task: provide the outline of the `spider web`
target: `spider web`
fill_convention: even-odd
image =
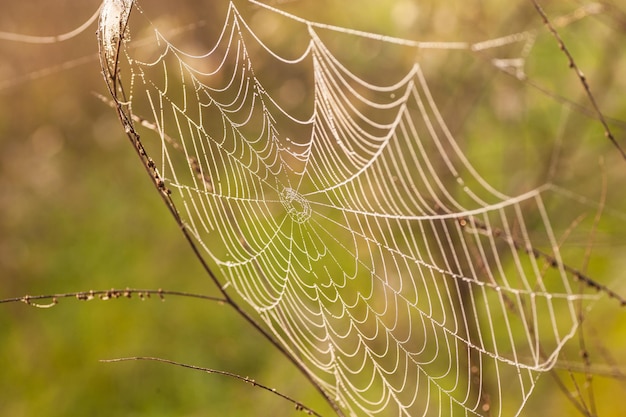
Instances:
[[[103,67],[113,95],[119,102],[129,130],[142,129],[142,141],[158,186],[170,193],[181,222],[219,273],[222,287],[243,299],[291,356],[338,406],[350,415],[494,415],[518,415],[532,392],[538,376],[552,368],[562,347],[574,334],[578,324],[576,302],[597,296],[581,293],[571,282],[587,279],[563,260],[546,201],[555,191],[549,182],[516,195],[505,195],[479,174],[455,140],[432,95],[418,58],[400,78],[386,84],[365,80],[333,53],[319,32],[329,31],[417,49],[481,51],[520,41],[524,47],[520,57],[491,60],[491,65],[524,79],[524,59],[532,47],[535,32],[526,32],[473,44],[415,42],[322,25],[271,9],[307,28],[308,45],[300,57],[284,57],[263,43],[231,2],[221,32],[213,46],[198,53],[185,51],[149,22],[143,33],[153,34],[133,43],[135,19],[146,19],[138,4],[129,0],[109,0],[101,10],[100,35]],[[311,98],[303,117],[296,117],[281,104],[281,96],[261,80],[252,51],[262,51],[275,66],[305,68],[306,97]],[[132,7],[137,8],[127,26]]]

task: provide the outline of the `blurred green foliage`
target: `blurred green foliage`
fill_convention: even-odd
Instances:
[[[69,41],[40,45],[0,40],[0,298],[117,287],[158,288],[216,294],[145,174],[113,111],[92,94],[106,93],[97,57],[95,26]],[[211,302],[168,297],[164,303],[155,298],[83,302],[64,298],[54,308],[41,310],[19,303],[0,305],[0,416],[275,416],[296,414],[291,405],[241,382],[152,362],[100,363],[97,360],[125,356],[156,356],[249,376],[301,401],[325,415],[332,415],[328,407],[299,373],[265,341],[229,309]],[[324,40],[372,82],[398,78],[416,58],[421,62],[438,103],[461,147],[492,184],[512,194],[534,187],[549,179],[598,201],[603,174],[607,179],[607,207],[614,211],[599,233],[598,256],[591,266],[606,284],[626,288],[620,283],[624,268],[624,164],[595,121],[488,65],[489,53],[516,54],[513,47],[490,52],[479,58],[467,53],[403,51],[405,56],[369,65],[381,57],[363,57],[376,45],[327,32]],[[529,1],[359,1],[302,0],[270,3],[312,20],[421,41],[478,41],[542,26]],[[605,114],[623,119],[626,112],[624,20],[619,8],[566,27],[560,32],[585,72]],[[42,36],[64,33],[84,22],[98,6],[98,1],[5,2],[0,15],[0,31]],[[528,59],[526,70],[530,80],[588,107],[583,91],[551,37],[542,32]],[[589,337],[595,353],[611,350],[620,370],[626,365],[626,318],[615,302],[603,302],[591,313]],[[220,27],[227,2],[145,2],[162,9],[160,24],[173,27],[206,18],[209,26]],[[296,48],[300,40],[280,31],[283,20],[240,1],[236,3],[250,20],[252,27],[277,48]],[[542,379],[524,415],[576,415],[548,375]],[[624,381],[596,376],[595,402],[602,416],[620,416]],[[547,10],[552,17],[578,8],[578,2],[551,3]],[[611,124],[618,139],[624,140],[623,122]],[[580,363],[575,346],[564,360]],[[548,172],[556,152],[559,163],[553,173]],[[571,199],[555,206],[552,210],[566,210]],[[598,369],[604,369],[605,357],[597,356]]]

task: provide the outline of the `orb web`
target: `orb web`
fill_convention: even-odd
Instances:
[[[138,6],[127,27],[130,2],[111,2],[103,11],[100,34],[105,74],[129,126],[140,131],[158,177],[172,194],[178,215],[211,264],[220,272],[223,284],[245,301],[289,354],[347,414],[367,416],[468,415],[517,415],[529,398],[538,376],[552,368],[561,349],[577,328],[575,302],[596,297],[572,289],[573,273],[563,260],[546,200],[555,190],[548,182],[516,195],[506,195],[480,175],[458,143],[441,114],[418,59],[399,79],[386,83],[367,81],[344,63],[320,37],[319,31],[329,31],[415,49],[482,51],[517,42],[525,43],[520,58],[492,60],[491,65],[523,79],[525,56],[531,51],[536,32],[525,32],[477,43],[416,42],[328,26],[273,10],[303,25],[309,43],[298,58],[286,57],[264,44],[231,2],[221,32],[212,46],[193,54],[148,23],[153,38],[135,44],[122,34],[145,16]],[[311,76],[307,91],[311,112],[299,118],[283,108],[278,92],[266,85],[250,50],[261,51],[281,65],[307,67]]]

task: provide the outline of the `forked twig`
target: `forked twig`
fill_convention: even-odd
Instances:
[[[166,359],[154,357],[140,357],[130,357],[111,359],[100,360],[100,362],[109,363],[144,360],[145,361],[154,361],[168,364],[190,369],[205,372],[211,374],[216,374],[239,380],[250,384],[255,387],[260,388],[280,397],[289,402],[295,405],[296,411],[302,411],[307,414],[319,417],[323,417],[320,414],[296,400],[276,390],[258,382],[253,379],[226,371],[207,368],[182,363]]]

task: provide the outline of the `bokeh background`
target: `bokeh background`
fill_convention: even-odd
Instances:
[[[95,23],[73,39],[47,44],[32,44],[0,38],[0,298],[112,288],[150,288],[216,294],[160,199],[127,140],[114,112],[93,94],[106,92],[98,61]],[[606,178],[607,207],[589,267],[592,276],[624,294],[626,219],[623,188],[626,164],[606,139],[598,121],[531,87],[532,82],[589,108],[583,89],[528,0],[511,2],[376,0],[359,1],[301,0],[268,3],[309,19],[414,40],[475,42],[537,27],[538,38],[526,63],[527,83],[496,71],[488,60],[520,56],[520,45],[478,54],[433,52],[426,58],[414,49],[389,61],[372,53],[372,43],[356,44],[345,35],[326,33],[325,39],[368,80],[381,82],[398,76],[419,58],[446,121],[471,160],[492,183],[512,194],[537,186],[549,179],[587,198],[593,214]],[[249,376],[307,404],[326,416],[332,413],[303,377],[258,334],[227,308],[207,301],[169,297],[165,301],[130,299],[86,302],[64,298],[51,309],[37,309],[22,303],[0,304],[0,415],[13,416],[145,416],[257,416],[298,415],[291,404],[242,382],[152,362],[100,363],[99,359],[133,356],[155,356]],[[588,78],[601,108],[608,117],[617,140],[626,143],[623,127],[626,116],[626,5],[622,2],[604,3],[605,11],[559,30]],[[626,310],[605,299],[588,312],[585,324],[594,366],[595,404],[601,416],[619,416],[626,387],[620,371],[626,369]],[[0,32],[42,36],[63,34],[83,24],[100,5],[96,0],[2,2]],[[213,35],[224,20],[227,1],[145,1],[145,8],[152,7],[159,25],[173,28],[202,20]],[[254,29],[277,48],[297,48],[296,27],[286,27],[259,8],[240,0],[237,5]],[[544,377],[523,415],[578,415],[549,376]],[[570,13],[588,2],[546,2],[546,10],[552,17]],[[589,230],[574,230],[570,241],[584,249],[589,243]],[[581,363],[575,342],[562,362]],[[566,199],[551,208],[557,212],[578,204]]]

